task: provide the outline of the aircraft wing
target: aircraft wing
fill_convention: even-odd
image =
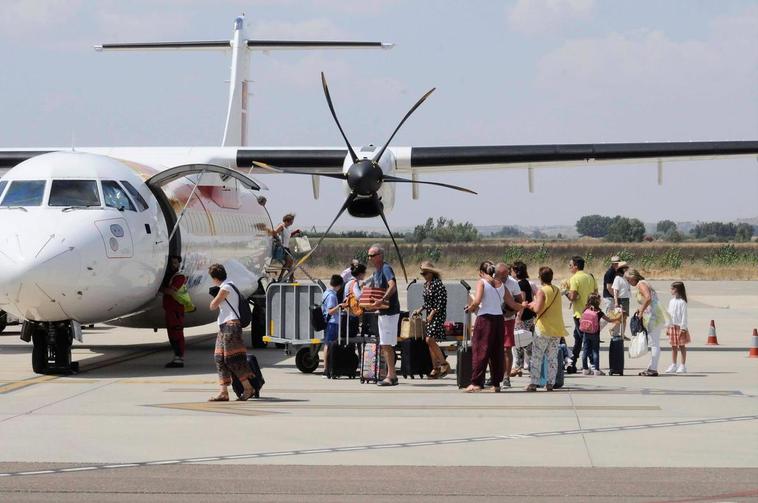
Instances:
[[[738,157],[758,157],[758,141],[741,141],[649,142],[631,143],[564,144],[404,147],[389,147],[396,159],[396,172],[419,174],[451,171],[574,166],[612,163],[656,161],[660,163],[677,160],[703,160]],[[242,170],[251,174],[264,174],[268,171],[254,165],[253,161],[270,165],[285,173],[289,169],[319,173],[341,173],[348,150],[338,147],[157,147],[76,147],[77,151],[106,155],[145,164],[160,170],[187,163],[211,163]],[[48,148],[18,149],[0,148],[0,170],[10,168],[27,159],[47,152],[69,150],[71,148]]]

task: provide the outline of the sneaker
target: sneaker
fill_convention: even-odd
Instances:
[[[183,368],[184,366],[184,362],[183,358],[175,357],[172,361],[168,362],[165,366],[165,368]]]
[[[501,385],[501,389],[506,389],[511,388],[511,384],[510,379],[511,378],[505,377]]]
[[[594,370],[594,376],[605,376],[606,374],[601,370]]]
[[[677,375],[678,374],[683,374],[687,373],[686,365],[682,364],[681,365],[680,364],[676,370]]]
[[[665,373],[670,374],[677,372],[678,367],[677,364],[673,363],[665,370]]]
[[[588,369],[583,369],[582,372],[583,375],[590,375],[592,372]]]

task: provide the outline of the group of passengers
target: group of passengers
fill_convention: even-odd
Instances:
[[[603,279],[601,297],[594,276],[585,272],[585,260],[575,255],[569,262],[570,278],[558,286],[553,285],[554,270],[546,266],[539,268],[539,284],[530,280],[526,263],[519,261],[509,264],[486,261],[479,265],[478,279],[465,311],[476,315],[471,342],[472,364],[471,377],[467,392],[478,392],[488,386],[495,392],[511,386],[510,378],[529,370],[531,380],[525,391],[535,391],[543,378],[547,392],[553,390],[559,365],[565,366],[565,373],[576,373],[580,362],[582,374],[604,375],[599,358],[600,328],[593,332],[582,331],[582,318],[595,316],[611,324],[611,337],[628,339],[624,333],[630,309],[631,288],[636,288],[637,315],[646,331],[652,359],[640,376],[656,376],[660,355],[660,335],[665,326],[672,350],[672,362],[666,373],[686,373],[686,346],[691,341],[687,325],[687,295],[683,282],[673,282],[668,310],[664,310],[652,285],[640,274],[617,256],[612,257]],[[395,366],[395,351],[401,314],[397,282],[393,269],[385,260],[383,248],[378,244],[370,247],[367,254],[371,269],[355,259],[340,275],[333,275],[321,305],[327,324],[324,337],[325,346],[337,339],[340,311],[347,311],[347,328],[351,334],[366,333],[366,324],[360,322],[364,311],[376,311],[378,321],[376,330],[381,351],[387,364],[387,377],[377,382],[378,386],[396,386],[398,382]],[[228,401],[227,387],[235,373],[245,385],[244,400],[252,396],[239,317],[234,307],[239,300],[236,287],[228,279],[223,264],[214,264],[208,269],[213,283],[211,310],[219,310],[219,331],[214,355],[219,376],[220,391],[212,400]],[[446,338],[444,326],[447,319],[447,292],[442,280],[442,271],[426,260],[418,269],[424,280],[423,305],[411,314],[424,317],[425,336],[432,362],[431,378],[444,378],[451,370],[438,343]],[[169,272],[162,288],[169,339],[175,355],[166,367],[184,367],[183,314],[189,301],[181,292],[187,281],[180,271],[181,257],[172,257]],[[569,300],[574,323],[572,355],[563,361],[558,358],[560,344],[565,344],[566,333],[561,299],[564,295]],[[367,305],[359,302],[366,283],[382,293]],[[294,215],[288,214],[280,226],[272,230],[272,234],[292,236],[288,229],[294,221]],[[515,329],[531,332],[531,343],[515,345]],[[490,379],[485,380],[488,367]],[[681,353],[681,365],[676,361]]]

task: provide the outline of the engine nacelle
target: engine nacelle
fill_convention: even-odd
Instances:
[[[383,205],[385,213],[389,212],[393,209],[395,200],[395,183],[388,183],[382,185],[377,194]],[[393,175],[396,169],[396,158],[390,149],[386,149],[378,163],[384,175]],[[372,145],[357,148],[356,153],[360,159],[370,159],[379,147]],[[343,173],[346,175],[353,162],[348,153],[343,164]],[[346,196],[350,194],[350,189],[347,182],[344,182],[344,189]],[[360,214],[355,214],[356,217],[361,218]]]

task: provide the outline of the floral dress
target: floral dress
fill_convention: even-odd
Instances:
[[[648,282],[643,280],[639,283],[645,283],[649,289],[651,297],[651,301],[649,305],[645,310],[642,315],[644,325],[648,333],[657,331],[663,328],[668,322],[668,317],[666,312],[660,303],[656,292]],[[644,298],[638,288],[636,295],[637,301],[640,305],[644,303]]]
[[[439,278],[435,278],[430,282],[426,283],[423,292],[423,308],[427,314],[434,308],[435,314],[431,322],[427,322],[426,333],[427,337],[432,337],[438,340],[444,339],[445,335],[443,325],[446,318],[446,314],[447,294],[445,286]]]

